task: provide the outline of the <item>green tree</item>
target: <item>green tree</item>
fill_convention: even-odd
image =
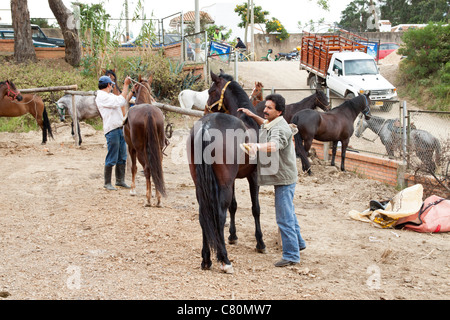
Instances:
[[[450,1],[446,0],[435,0],[431,1],[427,0],[380,0],[379,3],[382,19],[390,20],[393,25],[413,23],[414,24],[433,22],[448,22],[450,11]]]
[[[279,20],[273,17],[272,18],[272,19],[266,21],[266,32],[269,33],[277,33],[276,38],[281,41],[286,39],[290,36],[285,27],[281,24]]]
[[[369,9],[369,1],[361,0],[355,0],[350,2],[346,8],[341,12],[341,19],[339,23],[339,27],[350,31],[359,32],[367,31],[367,22],[371,16],[371,13]]]
[[[248,27],[251,21],[250,22],[251,16],[250,18],[251,13],[249,11],[249,7],[248,3],[244,3],[236,6],[234,10],[238,15],[241,19],[241,21],[238,25],[238,27],[246,29],[245,30],[244,42],[247,43],[247,35]],[[269,11],[263,10],[261,6],[256,6],[255,4],[253,12],[254,19],[254,23],[261,25],[266,23],[266,15],[269,15]]]

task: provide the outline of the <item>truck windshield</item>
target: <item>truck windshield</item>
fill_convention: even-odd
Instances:
[[[374,75],[378,74],[378,69],[376,65],[374,60],[370,59],[359,59],[355,60],[346,60],[344,64],[345,74],[346,75],[364,75],[368,74],[370,75]]]

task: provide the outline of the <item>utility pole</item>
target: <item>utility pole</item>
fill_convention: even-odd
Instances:
[[[255,49],[254,32],[254,4],[253,0],[249,1],[251,2],[251,52],[253,53],[252,55],[252,59],[255,60]]]
[[[128,0],[125,0],[124,7],[125,5],[125,11],[126,27],[126,41],[128,41],[130,40],[129,31],[129,24],[128,7]]]
[[[199,0],[195,0],[195,61],[198,62],[199,62],[200,54],[200,34],[199,36],[200,28],[200,19],[199,4]]]

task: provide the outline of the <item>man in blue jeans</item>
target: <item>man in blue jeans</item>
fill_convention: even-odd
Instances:
[[[285,100],[280,94],[270,94],[265,99],[264,119],[251,112],[249,109],[238,109],[251,117],[261,126],[259,136],[259,143],[250,143],[246,144],[247,150],[250,156],[258,154],[257,171],[258,169],[258,185],[274,185],[275,193],[275,203],[276,219],[281,235],[283,252],[282,259],[275,263],[275,267],[282,267],[294,264],[300,262],[300,251],[306,248],[306,244],[301,235],[300,230],[293,203],[295,188],[297,180],[297,171],[296,158],[293,140],[293,134],[291,128],[286,121],[283,116],[285,108]]]
[[[124,118],[121,107],[126,104],[126,98],[128,94],[128,89],[131,79],[127,76],[124,82],[122,93],[119,96],[112,93],[115,83],[111,80],[109,76],[103,76],[99,78],[97,95],[95,100],[103,121],[103,128],[107,143],[108,150],[105,161],[104,172],[104,187],[108,190],[117,190],[111,183],[112,169],[115,165],[116,184],[114,185],[126,188],[130,188],[125,182],[125,177],[127,153],[127,148],[122,129]]]

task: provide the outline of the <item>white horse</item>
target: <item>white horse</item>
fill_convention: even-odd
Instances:
[[[181,108],[186,109],[191,109],[194,107],[199,110],[203,111],[205,108],[209,94],[208,96],[208,89],[205,90],[200,92],[187,89],[185,90],[184,90],[179,93],[178,98]]]
[[[78,121],[94,118],[100,116],[97,106],[95,102],[95,96],[83,96],[75,95],[75,101],[77,109],[77,117]],[[69,93],[61,98],[56,102],[57,108],[58,113],[60,117],[60,121],[65,122],[65,116],[67,111],[72,118],[72,97]],[[79,123],[77,123],[79,139],[79,145],[81,145],[82,141]],[[72,120],[72,136],[74,136],[74,124]]]

